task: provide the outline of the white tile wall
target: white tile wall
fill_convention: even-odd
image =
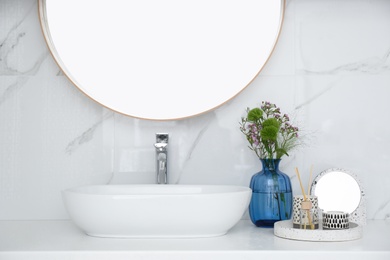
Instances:
[[[279,42],[273,56],[260,75],[244,92],[227,104],[210,113],[181,121],[165,122],[146,121],[125,117],[101,107],[83,95],[64,78],[48,52],[40,30],[35,0],[0,0],[0,219],[57,219],[68,218],[61,200],[61,189],[85,184],[126,183],[151,183],[154,179],[154,154],[153,145],[156,132],[170,132],[169,163],[171,183],[191,183],[248,185],[251,175],[260,169],[260,163],[247,147],[245,140],[237,127],[246,107],[253,107],[265,99],[275,103],[292,116],[305,133],[307,145],[282,161],[282,170],[291,176],[294,188],[298,193],[298,184],[293,170],[296,165],[303,171],[313,164],[316,173],[331,167],[342,167],[354,172],[362,179],[366,192],[368,218],[382,219],[390,217],[390,122],[387,114],[390,110],[390,0],[287,0],[285,20]]]

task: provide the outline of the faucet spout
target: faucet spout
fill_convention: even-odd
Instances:
[[[164,153],[159,153],[157,156],[157,183],[160,184],[167,184],[167,171],[166,154]]]
[[[167,160],[167,156],[168,154],[167,150],[168,142],[168,134],[163,133],[165,134],[158,133],[157,135],[156,133],[156,142],[154,145],[156,149],[156,178],[157,184],[167,184],[168,182]]]

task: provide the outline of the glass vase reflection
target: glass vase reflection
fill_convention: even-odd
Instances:
[[[251,220],[257,227],[273,227],[275,222],[282,220],[286,220],[291,218],[292,210],[292,193],[291,182],[289,176],[279,170],[280,159],[261,159],[263,169],[251,177],[250,187],[252,190],[252,196],[249,208],[249,212]]]

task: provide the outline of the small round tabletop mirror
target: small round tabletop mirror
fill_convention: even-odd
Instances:
[[[333,168],[322,172],[315,178],[312,184],[310,194],[317,196],[319,208],[325,211],[341,211],[349,213],[350,217],[350,221],[360,224],[365,224],[365,214],[364,193],[361,185],[356,176],[347,170]]]
[[[283,18],[285,0],[144,0],[140,1],[130,0],[38,0],[41,25],[45,39],[56,62],[71,82],[89,97],[104,106],[120,113],[138,118],[157,120],[167,120],[180,119],[204,113],[222,105],[237,95],[254,80],[270,57],[278,38]]]

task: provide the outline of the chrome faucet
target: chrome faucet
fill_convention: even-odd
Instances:
[[[167,169],[167,156],[168,136],[170,136],[166,133],[157,133],[156,136],[156,142],[154,145],[156,149],[156,172],[157,184],[167,184],[168,182]]]

